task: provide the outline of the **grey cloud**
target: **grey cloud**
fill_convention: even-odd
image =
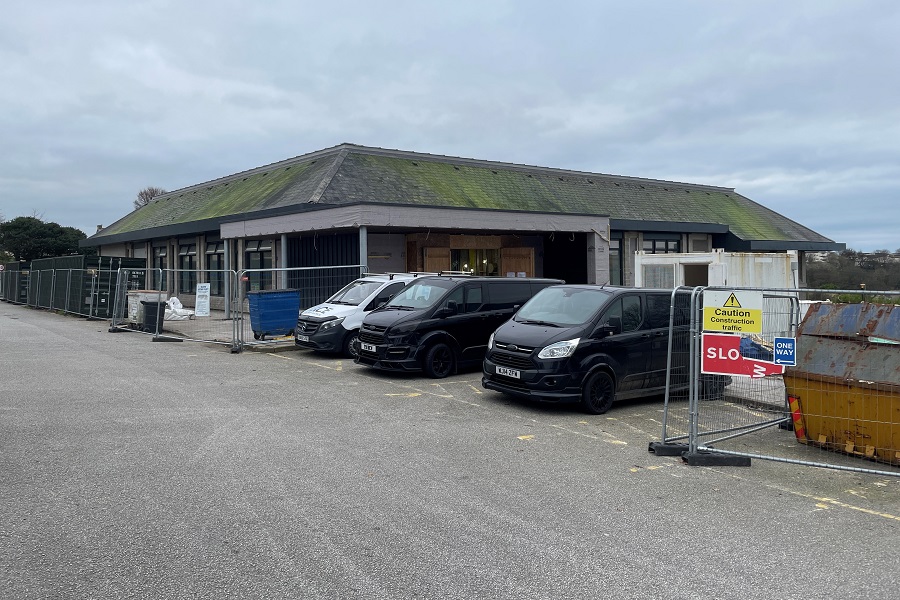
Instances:
[[[0,157],[0,211],[7,219],[37,210],[47,218],[91,232],[97,223],[109,224],[129,211],[136,191],[150,185],[173,189],[344,142],[520,163],[730,186],[753,199],[855,249],[897,248],[897,192],[900,179],[900,81],[891,75],[900,57],[900,6],[891,0],[716,3],[695,1],[601,2],[459,2],[437,5],[411,1],[378,3],[350,0],[334,5],[287,2],[65,2],[17,3],[0,26],[0,134],[9,150]]]

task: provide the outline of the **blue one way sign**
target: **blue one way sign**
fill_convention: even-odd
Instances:
[[[774,340],[774,360],[775,364],[790,366],[796,366],[796,338],[776,337]]]

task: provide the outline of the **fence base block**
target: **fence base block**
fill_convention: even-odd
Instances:
[[[751,461],[750,457],[746,457],[701,450],[693,453],[687,453],[683,454],[683,459],[689,466],[732,466],[747,467],[751,466]]]
[[[150,341],[157,342],[183,342],[182,338],[169,337],[163,336],[154,336]]]
[[[648,449],[648,451],[659,456],[681,456],[688,451],[688,445],[683,443],[650,442]]]

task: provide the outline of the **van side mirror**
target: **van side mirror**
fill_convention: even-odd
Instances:
[[[609,317],[607,322],[599,327],[594,337],[603,338],[612,335],[616,335],[622,332],[622,320],[620,316]]]
[[[441,318],[458,314],[458,305],[456,301],[449,300],[446,306],[442,308],[435,312],[435,317]]]

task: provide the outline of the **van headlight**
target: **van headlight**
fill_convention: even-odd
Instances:
[[[555,359],[569,357],[575,350],[581,338],[575,338],[575,339],[557,342],[543,348],[538,354],[538,358],[543,359]]]
[[[385,332],[385,338],[391,345],[403,345],[412,343],[415,329],[417,325],[414,323],[406,323],[390,328]]]
[[[319,331],[326,331],[331,329],[342,323],[345,317],[341,317],[339,318],[333,319],[325,322],[320,325]]]
[[[487,347],[488,350],[492,350],[495,334],[495,332],[490,335],[488,342]]]

